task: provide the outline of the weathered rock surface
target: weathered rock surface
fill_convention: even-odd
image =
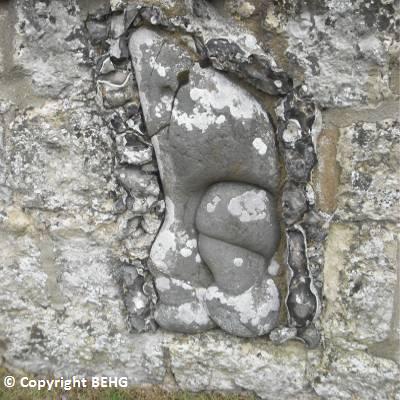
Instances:
[[[68,375],[78,374],[131,376],[130,382],[162,383],[165,372],[160,335],[135,336],[130,334],[127,325],[125,309],[131,307],[143,314],[130,325],[148,331],[148,291],[142,299],[136,295],[146,290],[146,277],[136,277],[137,270],[132,264],[138,255],[123,240],[137,232],[144,213],[155,214],[150,208],[158,202],[158,197],[150,202],[140,185],[135,192],[135,201],[147,205],[134,215],[127,205],[132,199],[113,174],[115,163],[114,138],[117,133],[114,111],[99,109],[95,102],[96,93],[92,74],[96,63],[90,51],[78,5],[73,3],[19,1],[0,6],[1,30],[5,19],[12,22],[0,41],[0,53],[7,58],[7,75],[13,77],[13,85],[7,83],[3,74],[0,79],[0,268],[3,284],[0,299],[0,320],[1,364],[43,374]],[[123,125],[118,128],[122,133],[131,134],[130,117],[123,111]],[[15,40],[15,48],[4,48],[2,39],[6,36]],[[140,249],[147,256],[155,234],[151,234],[147,246]],[[128,290],[125,306],[121,294],[122,287]],[[119,286],[116,275],[126,282]],[[133,285],[141,290],[132,294]],[[143,226],[149,227],[148,216]],[[126,266],[127,274],[121,273]]]
[[[210,316],[217,325],[225,331],[238,336],[247,337],[261,336],[267,334],[277,325],[279,314],[279,292],[272,278],[265,274],[248,289],[239,294],[232,294],[228,291],[224,291],[217,286],[211,286],[207,289],[205,297],[208,312]]]
[[[247,249],[264,256],[268,262],[274,254],[279,238],[278,219],[276,213],[273,196],[266,191],[247,184],[224,182],[210,186],[199,204],[196,214],[196,228],[202,234]]]
[[[399,399],[400,332],[398,260],[398,100],[399,88],[398,3],[388,0],[344,2],[340,0],[275,2],[158,0],[143,8],[131,0],[15,1],[0,2],[0,364],[34,374],[128,376],[130,384],[170,384],[174,389],[250,391],[265,399]],[[161,189],[156,187],[158,170],[141,112],[141,105],[126,46],[131,31],[141,24],[158,26],[190,49],[176,69],[172,62],[169,86],[161,96],[155,92],[148,109],[154,106],[156,128],[179,118],[185,120],[178,143],[184,142],[190,127],[198,131],[234,111],[233,96],[222,99],[228,104],[214,118],[200,107],[200,94],[185,111],[178,98],[187,101],[190,75],[174,73],[193,69],[194,60],[221,70],[224,86],[233,79],[257,88],[253,95],[273,109],[275,99],[262,93],[278,94],[287,100],[283,139],[288,151],[286,161],[291,176],[302,181],[281,186],[284,193],[282,203],[285,228],[300,223],[305,232],[308,266],[320,295],[324,287],[323,314],[300,335],[309,341],[322,333],[324,346],[317,351],[291,341],[299,336],[298,328],[283,327],[284,320],[270,333],[270,339],[238,339],[220,331],[190,336],[142,332],[155,329],[154,308],[157,297],[174,312],[181,306],[176,323],[199,307],[198,315],[214,325],[197,298],[205,298],[206,290],[158,272],[155,286],[146,262],[166,210]],[[288,98],[293,77],[295,86],[305,80],[311,104],[322,106],[322,124],[308,102]],[[305,180],[318,157],[317,169],[325,170],[315,196]],[[261,159],[271,131],[265,115],[260,120],[266,129],[254,142]],[[196,255],[201,244],[184,237],[178,250]],[[275,261],[267,267],[282,290],[282,270]],[[180,115],[167,116],[175,108],[189,117],[197,105],[200,118],[195,119]],[[232,245],[233,264],[248,250]],[[243,166],[250,160],[245,145],[234,156],[243,158]],[[152,80],[166,81],[154,71],[161,70],[154,56]],[[324,262],[324,239],[328,220],[332,220]],[[202,86],[200,77],[195,83],[205,94],[216,88]],[[252,183],[276,196],[274,189]],[[312,144],[319,143],[318,153],[311,152]],[[262,164],[260,175],[272,170]],[[120,179],[122,170],[135,171]],[[292,150],[305,137],[309,142]],[[197,74],[215,73],[208,67]],[[251,123],[237,129],[252,130]],[[274,259],[282,264],[280,250]],[[151,136],[157,132],[147,123]],[[334,215],[319,214],[319,208]],[[258,168],[252,165],[248,177]],[[226,267],[233,266],[225,256]]]
[[[258,190],[255,185],[274,193],[278,182],[277,158],[272,129],[266,111],[242,89],[217,72],[208,68],[203,69],[191,60],[189,52],[167,38],[146,28],[139,28],[131,37],[130,44],[143,110],[160,168],[167,208],[165,221],[151,251],[152,272],[157,277],[161,274],[172,277],[192,286],[198,298],[182,306],[160,304],[155,317],[164,328],[191,333],[209,329],[212,325],[208,319],[204,301],[210,305],[209,314],[218,325],[232,333],[249,337],[250,331],[243,332],[238,321],[248,319],[243,309],[239,311],[237,303],[241,300],[227,297],[214,289],[205,291],[214,281],[212,272],[216,272],[215,282],[225,288],[229,287],[232,269],[223,271],[221,262],[214,262],[212,253],[218,250],[223,260],[225,254],[223,241],[263,255],[268,263],[276,248],[279,234],[272,196],[264,190]],[[254,311],[257,321],[266,317],[259,330],[252,324],[253,334],[264,334],[274,326],[279,307],[278,293],[272,279],[265,280],[261,287],[268,288],[265,296],[262,289],[256,289],[259,283],[255,278],[248,293],[242,288],[242,296],[251,296],[246,304],[250,313]],[[213,217],[210,223],[207,208],[214,207]],[[202,235],[219,240],[208,247],[208,239]],[[238,280],[246,272],[238,266]],[[213,183],[226,181],[247,183],[220,183],[209,188]],[[197,230],[201,233],[199,250]]]
[[[288,296],[286,301],[289,312],[291,325],[299,327],[304,327],[313,321],[317,308],[316,293],[315,295],[311,274],[309,273],[305,239],[304,234],[301,229],[293,228],[287,229],[288,243],[288,264],[291,271],[288,291]]]
[[[170,344],[171,366],[172,371],[179,386],[185,389],[197,391],[208,390],[222,390],[233,391],[244,390],[251,391],[266,400],[296,398],[315,399],[308,385],[305,374],[307,363],[306,353],[301,344],[290,344],[284,347],[277,347],[262,340],[254,340],[250,342],[230,337],[228,341],[222,340],[219,334],[205,334],[179,338]]]
[[[210,269],[213,275],[216,284],[223,290],[232,294],[238,294],[242,293],[260,280],[266,272],[267,267],[266,260],[260,255],[237,246],[204,235],[200,233],[198,245],[199,249],[199,253]]]
[[[357,226],[346,224],[332,226],[328,239],[325,287],[324,291],[328,302],[323,319],[325,327],[326,334],[332,337],[344,336],[368,343],[384,341],[397,329],[393,325],[396,320],[396,299],[398,289],[397,242],[398,228],[389,224],[368,222]]]
[[[398,38],[395,28],[399,21],[398,4],[392,1],[373,1],[369,2],[357,1],[350,3],[337,0],[327,0],[317,3],[307,3],[295,1],[278,11],[271,6],[266,17],[267,23],[277,17],[278,21],[277,28],[284,30],[287,36],[288,47],[286,51],[289,58],[304,70],[305,82],[320,105],[344,107],[372,102],[378,102],[391,97],[398,92],[398,78],[394,69],[390,69],[391,63],[398,64],[395,60],[399,56]]]
[[[372,400],[379,399],[393,399],[397,400],[400,392],[399,378],[400,374],[399,365],[392,361],[384,358],[374,357],[363,351],[355,350],[343,350],[328,348],[322,360],[317,359],[318,362],[322,361],[319,367],[315,370],[310,378],[314,379],[312,387],[321,399],[353,399],[355,396],[361,399]]]
[[[357,123],[341,130],[338,145],[338,161],[342,170],[340,177],[337,200],[338,204],[337,213],[342,220],[353,221],[366,219],[377,220],[386,220],[397,222],[400,214],[400,161],[398,156],[400,152],[400,122],[395,120],[385,120],[374,123]]]

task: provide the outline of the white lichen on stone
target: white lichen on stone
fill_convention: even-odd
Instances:
[[[192,250],[188,248],[184,247],[186,248],[181,249],[180,252],[181,255],[186,258],[186,257],[190,257],[192,254]]]
[[[215,209],[220,201],[221,201],[221,199],[217,194],[212,200],[211,202],[207,203],[206,207],[207,211],[207,212],[211,213],[215,211]]]
[[[168,267],[165,261],[168,252],[172,252],[176,250],[177,242],[175,234],[170,230],[175,221],[174,214],[174,205],[172,201],[167,197],[165,198],[166,208],[166,214],[165,221],[157,237],[156,241],[153,245],[151,249],[150,258],[157,268],[164,272],[168,272]]]
[[[234,258],[233,262],[235,266],[239,267],[243,265],[243,259],[241,258]]]
[[[260,138],[255,138],[252,143],[253,147],[257,150],[258,154],[263,155],[265,155],[267,151],[267,146],[265,142]]]
[[[200,303],[185,303],[181,305],[177,308],[177,315],[181,321],[189,325],[194,323],[200,325],[207,324],[209,320],[208,313],[205,307]]]
[[[215,286],[210,286],[206,292],[206,298],[208,301],[217,300],[222,304],[232,308],[237,315],[242,324],[251,326],[257,332],[269,331],[271,328],[271,320],[264,320],[270,312],[278,312],[279,308],[279,296],[278,291],[272,279],[267,279],[262,282],[263,296],[261,299],[256,293],[257,289],[253,287],[250,288],[241,294],[234,296],[225,293]],[[264,300],[268,298],[268,302]]]
[[[276,276],[278,273],[280,269],[280,264],[273,258],[270,262],[269,266],[268,267],[268,273],[272,276]]]
[[[171,280],[166,277],[160,276],[155,279],[155,282],[157,289],[158,290],[162,292],[162,291],[166,291],[170,289],[171,288],[170,281]]]
[[[238,218],[242,222],[248,222],[260,220],[267,218],[267,207],[269,200],[264,191],[258,190],[252,190],[246,192],[239,196],[233,198],[229,201],[228,206],[228,210],[230,214]]]
[[[203,78],[196,87],[190,87],[190,97],[193,101],[195,105],[189,114],[176,107],[173,108],[172,116],[178,125],[183,125],[190,131],[197,129],[204,132],[212,125],[219,125],[224,124],[227,120],[223,113],[225,108],[231,116],[237,119],[253,119],[257,114],[265,118],[266,114],[260,105],[256,102],[246,93],[238,88],[229,80],[221,74],[210,73],[211,71],[204,72],[201,68],[196,65],[192,69]]]

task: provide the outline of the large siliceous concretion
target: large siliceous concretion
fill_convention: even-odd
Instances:
[[[167,36],[147,28],[140,28],[132,34],[129,45],[147,128],[155,150],[166,201],[165,220],[151,250],[149,266],[154,277],[159,297],[155,317],[160,326],[169,330],[187,333],[201,332],[217,326],[232,334],[250,337],[266,334],[276,326],[279,312],[279,292],[267,269],[279,241],[279,225],[276,217],[274,196],[278,185],[279,173],[274,134],[268,116],[257,101],[238,85],[231,82],[225,75],[210,68],[202,68],[190,57],[190,51]]]

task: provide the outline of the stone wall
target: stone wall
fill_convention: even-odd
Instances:
[[[356,1],[266,1],[216,0],[208,2],[222,19],[231,19],[248,33],[292,80],[295,86],[304,85],[322,117],[315,123],[314,145],[317,159],[309,182],[315,193],[315,211],[323,218],[317,231],[324,234],[308,246],[308,256],[320,269],[315,273],[322,285],[322,312],[315,324],[322,339],[313,349],[295,338],[278,345],[282,337],[237,338],[218,330],[191,335],[170,333],[157,327],[152,316],[158,295],[147,265],[150,248],[163,220],[165,204],[153,149],[140,114],[139,96],[126,42],[131,32],[125,25],[128,8],[136,9],[136,2],[125,0],[51,0],[43,1],[13,0],[0,2],[0,276],[0,362],[8,368],[43,374],[127,376],[131,384],[153,384],[196,391],[206,390],[249,391],[265,399],[400,399],[400,249],[399,245],[400,185],[399,58],[398,3],[388,0]],[[178,26],[184,16],[195,14],[200,1],[145,1],[147,23],[163,28],[187,45],[190,40]],[[283,93],[267,94],[236,73],[233,79],[248,89],[269,111],[274,124],[279,126],[279,114],[274,111]],[[283,247],[277,255],[283,292],[286,275]],[[280,334],[285,336],[286,315],[282,312]]]

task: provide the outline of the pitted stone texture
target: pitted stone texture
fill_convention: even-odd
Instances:
[[[388,338],[397,328],[393,326],[396,320],[395,310],[397,279],[396,255],[399,230],[395,226],[388,224],[369,223],[363,223],[359,226],[350,225],[333,225],[329,231],[326,254],[324,294],[327,300],[325,311],[322,316],[325,334],[330,337],[344,337],[349,340],[353,339],[367,343],[380,342]]]
[[[389,60],[398,58],[398,46],[395,32],[398,21],[398,8],[390,1],[376,1],[366,2],[362,1],[348,2],[337,0],[326,0],[315,3],[307,3],[296,1],[282,5],[282,14],[286,14],[291,7],[293,9],[288,21],[280,27],[284,32],[288,42],[287,55],[293,64],[299,66],[304,70],[305,82],[316,100],[323,106],[336,106],[343,107],[368,103],[370,101],[378,102],[393,96],[391,78],[398,66],[394,63],[392,73]]]
[[[350,221],[367,219],[378,220],[389,220],[397,223],[400,212],[400,163],[398,155],[400,151],[400,122],[393,120],[387,120],[374,123],[357,123],[341,131],[338,144],[337,159],[341,168],[341,172],[337,199],[338,203],[337,212],[342,221]]]
[[[83,91],[88,98],[93,82],[90,68],[88,64],[87,41],[83,33],[83,28],[78,11],[78,7],[58,1],[44,2],[32,2],[28,0],[20,0],[16,5],[16,25],[15,48],[12,55],[15,71],[22,70],[24,76],[29,76],[29,82],[35,95],[42,96],[46,98],[69,98],[73,95],[76,99]],[[25,87],[25,94],[30,92],[29,87]],[[19,98],[22,103],[26,102],[23,98]]]
[[[210,333],[206,334],[177,338],[169,344],[172,371],[180,388],[193,391],[213,390],[220,391],[237,391],[241,390],[252,391],[263,399],[270,400],[280,399],[284,400],[296,398],[307,399],[315,398],[309,392],[308,383],[305,376],[306,366],[306,355],[304,347],[300,344],[291,343],[281,347],[273,345],[262,340],[252,340],[251,345],[247,340],[224,336],[220,333]]]
[[[216,182],[235,181],[247,183],[246,191],[252,190],[261,197],[259,202],[264,208],[255,214],[247,212],[232,217],[242,219],[246,217],[257,220],[270,216],[270,226],[264,220],[271,237],[264,240],[267,250],[263,254],[271,257],[277,242],[277,227],[273,214],[272,199],[265,191],[275,192],[279,178],[276,152],[272,127],[265,111],[248,93],[230,81],[222,74],[209,68],[202,69],[198,64],[193,64],[189,51],[166,36],[145,28],[140,28],[131,35],[130,49],[140,92],[141,103],[158,162],[166,200],[166,219],[151,249],[151,269],[154,277],[165,276],[182,281],[194,288],[197,300],[187,304],[185,310],[177,304],[160,304],[156,315],[161,325],[183,332],[197,332],[208,329],[212,324],[198,311],[203,308],[204,289],[212,284],[213,276],[198,251],[197,234],[195,223],[196,212],[202,197],[211,184]],[[263,252],[259,246],[263,240],[259,238],[260,227],[255,223],[252,234],[257,250]],[[246,193],[236,193],[240,185],[222,195],[222,203],[230,196]],[[226,232],[226,216],[217,211]],[[187,318],[187,311],[202,317]],[[244,207],[239,200],[234,212]],[[169,316],[177,323],[167,324]],[[258,192],[254,186],[262,188]],[[218,238],[225,239],[217,234]]]
[[[365,351],[357,350],[341,349],[337,347],[333,348],[327,348],[321,360],[316,360],[319,364],[316,369],[309,367],[309,376],[313,381],[311,385],[320,398],[327,399],[352,400],[356,398],[368,400],[383,400],[392,399],[397,400],[400,392],[400,386],[399,379],[400,373],[399,366],[393,361],[387,359],[372,356]]]
[[[0,251],[2,255],[0,266],[3,278],[3,283],[9,290],[2,290],[0,297],[0,337],[7,340],[7,345],[2,355],[8,365],[28,371],[48,375],[54,374],[64,376],[77,374],[85,376],[100,375],[127,376],[131,384],[140,383],[161,383],[165,373],[160,335],[149,335],[135,336],[128,333],[122,312],[122,305],[118,288],[113,278],[113,266],[115,262],[105,248],[86,238],[40,238],[39,234],[14,235],[3,229],[0,238]]]
[[[160,335],[134,336],[128,332],[121,293],[114,277],[119,271],[121,260],[132,261],[136,254],[127,254],[126,237],[134,233],[138,239],[129,241],[141,246],[141,257],[147,258],[155,233],[149,218],[141,225],[142,214],[148,213],[155,202],[149,203],[146,195],[132,187],[136,201],[145,204],[134,217],[127,207],[128,194],[113,176],[116,154],[113,140],[116,130],[110,121],[112,112],[99,109],[94,102],[95,92],[90,56],[94,56],[88,42],[77,4],[73,1],[30,2],[21,0],[10,5],[16,7],[16,39],[8,54],[14,64],[12,71],[14,78],[11,89],[0,79],[1,95],[15,103],[0,101],[0,113],[6,112],[0,135],[1,158],[6,161],[0,173],[0,268],[5,286],[1,288],[0,336],[7,344],[5,349],[1,346],[1,360],[12,367],[49,375],[131,375],[131,383],[160,383],[165,373]],[[128,298],[127,305],[133,307],[130,300],[140,309],[137,298]],[[18,89],[22,79],[24,84],[22,97]]]
[[[19,113],[7,128],[10,133],[7,137],[7,157],[9,161],[9,172],[6,179],[7,186],[16,191],[21,205],[28,208],[38,208],[54,211],[72,211],[94,209],[105,212],[112,212],[113,205],[108,196],[108,189],[112,189],[113,184],[109,177],[112,170],[112,141],[104,121],[100,115],[96,114],[93,106],[87,106],[84,113],[79,104],[65,105],[61,102],[50,102],[39,108],[34,108],[24,113]]]

